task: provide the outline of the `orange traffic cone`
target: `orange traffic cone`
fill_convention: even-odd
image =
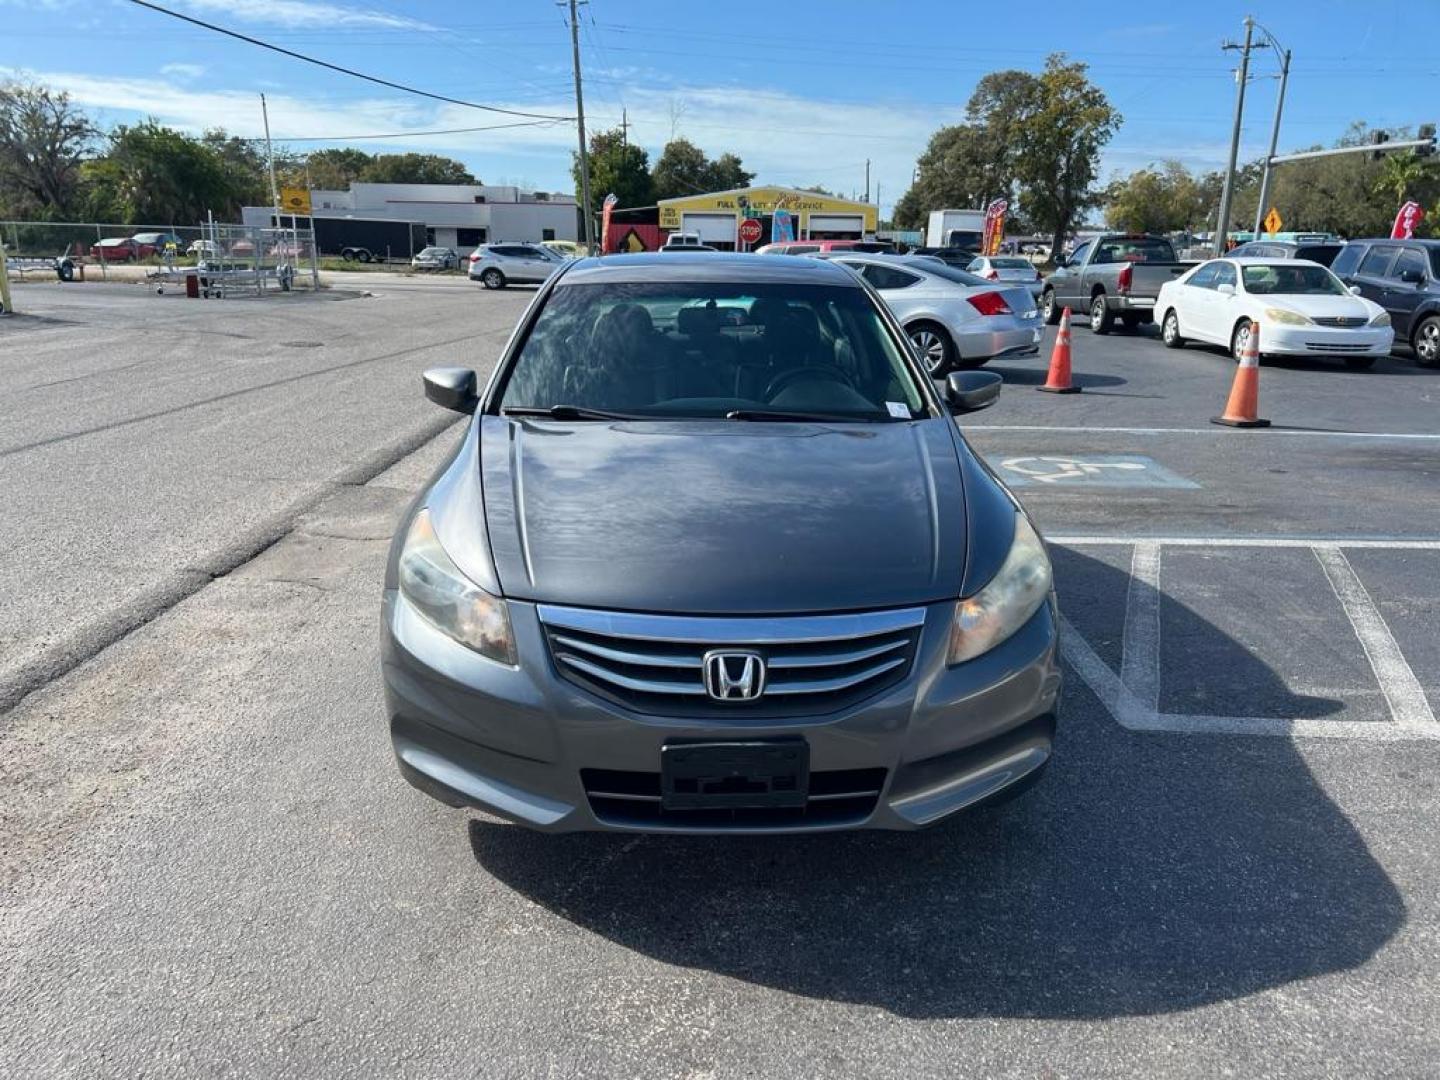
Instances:
[[[1258,321],[1251,323],[1250,332],[1247,343],[1243,349],[1224,414],[1212,419],[1212,423],[1228,426],[1247,428],[1270,426],[1270,421],[1258,417],[1259,376],[1258,372],[1259,354],[1258,344],[1260,328]]]
[[[1071,383],[1071,332],[1070,328],[1071,310],[1067,306],[1063,311],[1053,349],[1046,383],[1035,388],[1041,391],[1062,394],[1079,393],[1082,388]]]

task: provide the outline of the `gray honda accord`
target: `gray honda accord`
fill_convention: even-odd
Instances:
[[[384,585],[382,655],[391,738],[402,775],[448,805],[477,807],[536,829],[719,833],[921,828],[975,804],[1012,796],[1039,777],[1050,756],[1060,680],[1052,570],[1041,538],[1017,502],[967,445],[952,416],[989,405],[1001,388],[998,375],[968,370],[932,385],[886,305],[860,276],[840,265],[801,258],[677,254],[574,260],[537,293],[483,390],[470,369],[434,368],[423,377],[429,399],[472,417],[459,450],[407,512],[391,549]]]

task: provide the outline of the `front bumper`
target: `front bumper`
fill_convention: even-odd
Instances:
[[[904,680],[849,709],[827,715],[753,722],[667,719],[628,711],[558,677],[533,604],[509,602],[520,665],[512,668],[484,659],[438,632],[394,590],[386,590],[383,610],[382,661],[392,741],[401,772],[410,783],[452,806],[475,806],[543,831],[797,832],[860,828],[907,830],[927,825],[1038,776],[1050,757],[1060,681],[1054,601],[1043,606],[1021,630],[989,653],[951,669],[945,663],[952,604],[929,606],[912,667]],[[601,796],[592,777],[658,777],[662,744],[673,739],[759,738],[797,735],[809,743],[812,791],[818,777],[870,776],[876,782],[866,798],[825,804],[779,821],[669,818],[652,805],[648,818],[628,813],[628,805]]]
[[[1394,338],[1393,327],[1336,328],[1317,326],[1292,326],[1262,321],[1259,344],[1262,355],[1324,356],[1360,356],[1389,354]]]

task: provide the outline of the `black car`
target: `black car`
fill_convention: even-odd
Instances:
[[[938,258],[950,265],[965,270],[978,254],[975,250],[958,247],[933,247],[923,246],[914,248],[909,254],[914,255],[930,255]]]
[[[1244,257],[1298,259],[1308,260],[1330,267],[1345,245],[1340,242],[1324,242],[1302,243],[1290,241],[1272,241],[1266,240],[1243,243],[1225,254],[1229,257]]]
[[[1423,366],[1440,366],[1440,240],[1419,240],[1362,239],[1350,241],[1332,263],[1331,269],[1347,285],[1357,287],[1362,295],[1385,308],[1390,315],[1397,343],[1408,343],[1413,348],[1417,363]]]

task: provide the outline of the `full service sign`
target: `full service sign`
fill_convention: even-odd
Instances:
[[[663,201],[659,205],[659,227],[663,229],[679,229],[683,212],[730,212],[740,215],[742,210],[752,216],[770,215],[782,207],[794,218],[813,213],[862,215],[864,232],[873,233],[878,225],[877,207],[873,204],[834,198],[813,193],[761,187],[751,189]]]

